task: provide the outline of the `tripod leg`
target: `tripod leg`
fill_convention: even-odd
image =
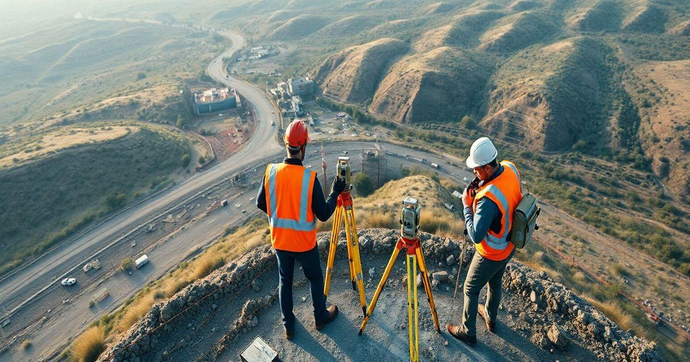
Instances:
[[[391,256],[380,281],[375,292],[374,296],[369,305],[367,311],[366,315],[360,327],[359,335],[361,335],[367,323],[375,308],[378,299],[388,278],[397,257],[399,253],[402,248],[402,240],[399,240]]]
[[[363,281],[363,274],[359,244],[355,219],[353,206],[349,211],[350,220],[351,220],[352,235],[351,240],[352,242],[351,249],[353,260],[354,272],[357,286],[359,293],[360,303],[362,307],[363,315],[366,316],[366,310],[367,306]]]
[[[440,332],[440,329],[438,317],[434,299],[433,296],[430,282],[425,262],[423,251],[421,247],[421,241],[417,249],[416,248],[417,259],[422,276],[422,280],[430,307],[437,332]]]
[[[333,221],[331,238],[329,248],[328,260],[326,270],[326,276],[324,284],[324,300],[326,300],[329,294],[330,288],[330,283],[334,265],[335,256],[340,230],[341,221],[342,217],[342,207],[336,207],[335,213]]]
[[[348,261],[350,274],[350,278],[352,285],[353,290],[355,290],[355,276],[353,264],[352,245],[351,239],[352,241],[351,219],[350,221],[348,210],[344,208],[343,213],[345,226],[346,238],[346,244],[348,257]]]
[[[407,269],[408,293],[407,297],[408,303],[408,328],[410,360],[414,362],[418,361],[418,313],[417,290],[416,276],[417,272],[417,265],[416,256],[414,255],[407,254]]]

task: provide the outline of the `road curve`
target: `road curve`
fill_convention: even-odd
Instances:
[[[254,111],[257,121],[257,127],[253,136],[239,152],[209,170],[195,175],[166,191],[119,214],[67,244],[61,246],[52,252],[44,256],[27,268],[0,282],[0,306],[11,314],[16,311],[26,300],[55,283],[59,282],[60,277],[80,266],[93,255],[107,247],[110,243],[168,208],[181,202],[195,193],[208,187],[248,165],[260,159],[279,154],[280,148],[274,141],[276,128],[269,125],[271,121],[279,122],[273,106],[260,90],[247,83],[231,77],[226,78],[223,70],[222,59],[231,55],[244,46],[244,40],[240,34],[228,32],[221,33],[233,41],[233,46],[215,59],[208,67],[209,74],[215,80],[238,90],[249,102]]]

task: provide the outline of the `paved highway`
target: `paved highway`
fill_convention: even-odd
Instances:
[[[153,217],[167,210],[170,206],[178,204],[222,179],[263,158],[278,155],[281,149],[274,140],[277,128],[270,125],[271,120],[279,123],[273,105],[260,91],[247,83],[231,77],[226,77],[223,70],[222,59],[229,56],[244,46],[244,40],[240,34],[232,33],[223,33],[233,41],[233,46],[212,61],[208,68],[209,74],[216,80],[236,89],[248,99],[258,122],[254,135],[244,147],[236,154],[205,172],[199,173],[166,191],[114,217],[76,239],[57,248],[28,267],[0,282],[0,312],[12,315],[22,311],[21,307],[31,299],[58,282],[62,277],[78,268],[93,255],[106,248],[121,236],[143,224]],[[4,330],[15,329],[22,326],[11,325]],[[6,353],[0,357],[6,358]]]

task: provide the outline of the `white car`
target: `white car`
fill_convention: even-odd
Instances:
[[[64,278],[61,282],[62,285],[65,286],[71,286],[77,283],[75,278]]]

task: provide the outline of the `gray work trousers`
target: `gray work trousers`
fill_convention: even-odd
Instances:
[[[464,283],[464,289],[463,324],[467,335],[471,337],[476,337],[476,323],[479,295],[483,287],[488,283],[487,298],[485,309],[488,314],[489,322],[495,322],[497,317],[498,309],[501,300],[502,282],[502,278],[507,264],[513,256],[515,252],[515,247],[509,257],[502,261],[494,261],[484,258],[476,251],[470,265],[467,276]]]

